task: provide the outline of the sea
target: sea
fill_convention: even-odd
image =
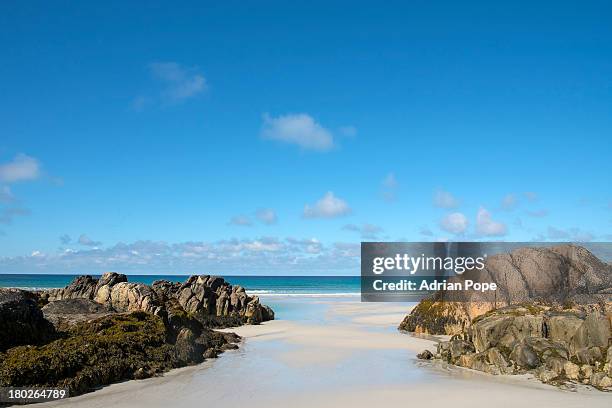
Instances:
[[[250,295],[263,295],[267,297],[275,296],[324,297],[351,297],[360,295],[360,276],[245,276],[229,275],[222,277],[232,285],[239,285],[245,288]],[[78,275],[56,274],[0,274],[0,287],[10,287],[31,290],[39,290],[53,288],[62,288],[69,284]],[[183,282],[190,276],[186,275],[134,275],[128,274],[128,282],[151,284],[157,280],[166,280],[176,282]]]

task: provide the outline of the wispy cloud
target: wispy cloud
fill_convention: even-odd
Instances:
[[[518,205],[518,199],[516,195],[516,194],[510,193],[503,197],[501,204],[501,208],[506,211],[513,211]]]
[[[197,68],[187,68],[175,62],[155,62],[148,65],[154,77],[165,82],[166,86],[162,93],[167,98],[172,101],[181,101],[192,97],[200,93],[206,89],[207,85],[204,77]]]
[[[309,115],[305,113],[290,114],[273,117],[266,113],[263,116],[263,127],[261,135],[264,139],[274,140],[297,145],[306,150],[323,151],[328,151],[334,147],[334,140],[332,132],[321,125],[317,122]]]
[[[477,213],[476,222],[476,230],[477,234],[484,236],[502,236],[507,234],[507,228],[504,223],[493,220],[490,212],[483,207],[480,207]]]
[[[63,245],[67,245],[71,243],[72,242],[72,238],[68,234],[64,234],[59,237],[59,238],[60,243]]]
[[[240,226],[245,226],[247,227],[252,226],[252,221],[249,216],[243,215],[237,215],[232,217],[228,223],[229,225]]]
[[[40,164],[38,160],[24,154],[18,154],[13,160],[7,163],[0,165],[0,182],[9,183],[39,179],[40,173]]]
[[[347,215],[351,212],[351,209],[347,203],[347,202],[335,196],[333,192],[329,191],[313,205],[306,204],[304,208],[303,215],[304,218],[334,218]]]
[[[90,238],[85,234],[81,234],[79,237],[77,242],[81,245],[91,247],[97,247],[103,244],[99,241],[95,241]]]
[[[0,257],[0,273],[9,271],[48,272],[61,270],[70,273],[98,273],[108,270],[147,273],[153,272],[176,273],[241,273],[289,273],[300,274],[317,272],[326,273],[333,271],[345,273],[358,271],[359,265],[359,244],[338,242],[326,245],[313,238],[288,238],[263,237],[254,239],[234,239],[211,242],[185,242],[173,244],[155,241],[138,241],[130,243],[119,243],[107,248],[62,249],[52,253],[34,251],[28,255],[12,257]]]
[[[261,208],[256,211],[255,215],[258,220],[263,223],[267,225],[272,225],[276,223],[278,219],[277,220],[277,216],[276,212],[272,209],[268,208]]]
[[[5,204],[14,202],[16,199],[11,190],[9,186],[3,186],[1,187],[0,188],[0,203],[5,203]]]
[[[526,199],[530,202],[534,202],[538,200],[539,198],[539,197],[538,193],[530,191],[531,192],[524,192],[523,194]]]
[[[577,228],[562,229],[549,226],[547,231],[547,235],[548,239],[553,240],[559,240],[564,241],[566,240],[574,242],[588,242],[592,241],[595,237],[595,235],[587,231]]]
[[[433,200],[433,205],[438,208],[451,209],[456,208],[460,205],[460,201],[451,193],[443,190],[437,190],[434,195]]]
[[[382,196],[384,200],[388,202],[395,201],[396,197],[397,189],[399,185],[394,173],[392,172],[386,175],[382,182]]]
[[[136,111],[142,111],[148,106],[154,104],[174,104],[182,102],[192,98],[204,92],[207,88],[207,80],[197,67],[187,67],[175,62],[153,62],[147,66],[149,73],[156,82],[155,88],[158,90],[136,96],[131,103],[131,108]]]
[[[375,240],[379,238],[379,234],[383,232],[383,228],[379,226],[372,224],[365,223],[364,225],[348,224],[343,226],[343,230],[355,232],[359,234],[361,238],[366,239]]]
[[[467,217],[463,214],[459,212],[455,212],[447,215],[443,218],[441,220],[439,224],[440,228],[448,232],[458,235],[463,233],[467,230],[469,223]]]

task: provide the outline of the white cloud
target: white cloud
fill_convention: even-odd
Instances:
[[[40,165],[37,159],[28,156],[23,154],[19,154],[10,162],[0,165],[0,182],[10,183],[37,179],[40,175]]]
[[[108,248],[60,249],[55,253],[40,253],[11,257],[0,257],[0,273],[13,272],[51,272],[59,270],[68,273],[99,273],[109,270],[132,273],[170,273],[185,274],[206,272],[216,274],[239,273],[278,274],[305,274],[339,272],[345,274],[359,270],[360,245],[355,243],[336,243],[325,245],[315,238],[285,238],[264,237],[252,239],[234,239],[211,242],[185,242],[172,244],[164,242],[148,241],[138,241],[131,243],[118,243]]]
[[[5,203],[10,203],[16,200],[9,186],[2,186],[0,189],[0,202]]]
[[[347,224],[341,229],[345,230],[359,233],[361,237],[365,239],[374,240],[378,239],[378,235],[383,232],[383,228],[379,226],[372,224],[365,223],[361,226],[353,224]]]
[[[467,228],[469,223],[467,218],[464,214],[457,212],[446,215],[440,222],[440,227],[444,230],[451,233],[456,234],[461,234],[465,232]]]
[[[319,200],[313,205],[306,204],[304,208],[303,215],[304,218],[333,218],[347,215],[352,211],[346,202],[346,201],[336,197],[330,190]]]
[[[518,204],[518,200],[515,194],[507,194],[502,200],[501,207],[503,210],[510,211],[514,210],[516,208]]]
[[[460,204],[459,200],[455,197],[449,192],[442,190],[438,190],[434,195],[433,202],[434,206],[441,208],[448,209],[457,208]]]
[[[272,209],[267,208],[264,208],[257,210],[255,215],[259,221],[267,225],[271,225],[276,223],[277,221],[277,216],[276,212]]]
[[[85,234],[81,234],[78,239],[78,242],[80,245],[94,247],[100,246],[102,243],[98,241],[95,241],[90,238]]]
[[[196,69],[190,68],[186,68],[175,62],[156,62],[150,64],[149,67],[153,75],[159,79],[166,82],[168,86],[165,91],[166,95],[173,100],[183,100],[192,97],[206,89],[206,80]]]
[[[523,194],[528,201],[533,202],[537,201],[539,199],[539,195],[535,192],[524,192]]]
[[[396,192],[398,187],[398,183],[394,173],[387,173],[387,176],[383,179],[382,184],[383,189],[382,194],[384,200],[390,202],[396,200]]]
[[[334,142],[332,133],[318,123],[309,115],[305,113],[290,114],[273,117],[265,113],[263,117],[264,122],[261,134],[263,138],[274,140],[297,145],[304,149],[320,151],[328,151],[334,146]]]
[[[63,235],[59,237],[60,243],[63,245],[67,245],[71,243],[72,242],[72,238],[67,234],[63,234]]]
[[[505,224],[493,220],[491,214],[485,208],[481,207],[480,208],[477,213],[476,222],[476,232],[481,235],[488,236],[504,236],[507,232],[507,228]]]
[[[153,62],[148,65],[148,69],[153,78],[158,82],[161,88],[157,90],[158,95],[140,95],[134,98],[131,103],[131,109],[137,111],[141,111],[149,105],[156,103],[178,103],[194,97],[203,92],[207,89],[207,81],[197,68],[191,67],[186,67],[176,62]]]
[[[588,242],[592,241],[595,237],[592,233],[582,230],[578,228],[570,228],[566,230],[553,227],[549,226],[547,231],[547,235],[548,239],[553,240],[579,242]]]
[[[230,225],[241,226],[249,226],[253,225],[251,220],[248,216],[244,215],[237,215],[233,217],[232,217],[229,222]]]

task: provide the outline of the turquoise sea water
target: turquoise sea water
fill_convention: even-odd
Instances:
[[[247,289],[247,293],[269,296],[306,296],[310,295],[343,296],[357,296],[360,292],[360,276],[224,276],[225,280],[234,285],[240,285]],[[45,274],[0,274],[0,287],[14,287],[28,289],[60,288],[69,284],[77,275]],[[160,279],[178,282],[184,282],[189,276],[173,275],[128,275],[128,281],[149,284]]]

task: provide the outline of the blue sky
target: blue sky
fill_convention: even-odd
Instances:
[[[387,2],[222,2],[124,4],[112,2],[79,5],[69,2],[2,2],[0,13],[0,272],[98,272],[110,269],[146,273],[357,273],[360,240],[612,240],[612,146],[612,6],[607,2],[515,2],[503,5],[489,2]]]

